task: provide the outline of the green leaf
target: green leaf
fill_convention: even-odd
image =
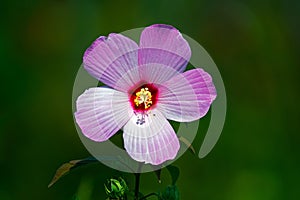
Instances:
[[[181,136],[180,135],[179,140],[185,144],[194,155],[196,155],[195,149],[194,148],[190,142],[185,138]]]
[[[169,185],[171,186],[167,186],[167,189],[166,187],[165,191],[162,192],[160,198],[163,200],[179,200],[179,191],[176,185]]]
[[[53,178],[49,184],[48,187],[49,188],[55,183],[63,176],[65,175],[72,170],[78,167],[88,164],[98,162],[98,160],[93,157],[88,157],[88,158],[77,160],[72,160],[68,162],[61,165],[57,170]]]
[[[175,185],[178,179],[180,171],[179,168],[172,165],[169,165],[166,167],[170,174],[172,179],[172,185]]]

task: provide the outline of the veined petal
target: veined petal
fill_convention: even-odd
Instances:
[[[167,119],[182,122],[188,122],[196,120],[204,116],[208,111],[211,104],[216,97],[216,91],[210,75],[202,69],[194,69],[181,74],[179,74],[163,84],[159,89],[159,94],[157,102],[157,109],[161,111]]]
[[[173,68],[159,64],[152,63],[150,64],[146,64],[139,67],[139,71],[141,80],[146,81],[144,82],[150,83],[161,84],[169,80],[176,75],[180,73],[179,72]]]
[[[180,145],[176,134],[170,124],[162,114],[162,113],[157,110],[153,110],[145,116],[141,114],[133,115],[132,117],[124,127],[123,131],[124,145],[126,150],[131,157],[136,160],[140,162],[151,163],[149,164],[158,165],[168,160],[175,158],[180,147]]]
[[[81,129],[83,134],[90,139],[99,142],[107,140],[125,125],[131,117],[133,113],[129,103],[127,94],[108,88],[96,87],[98,88],[91,88],[87,90],[81,95],[77,98],[77,110],[75,113],[75,118],[77,123]]]
[[[138,58],[137,54],[138,50],[138,46],[135,42],[128,38],[120,34],[110,34],[107,38],[103,36],[99,37],[86,51],[84,55],[83,60],[84,68],[93,76],[105,84],[120,91],[126,92],[127,90],[139,80],[137,69],[138,62]]]
[[[175,28],[169,25],[157,24],[145,28],[141,34],[140,41],[140,47],[138,57],[138,61],[139,65],[142,65],[152,63],[158,63],[167,66],[171,67],[180,72],[184,71],[189,60],[191,56],[191,50],[188,43],[182,36],[180,32]]]

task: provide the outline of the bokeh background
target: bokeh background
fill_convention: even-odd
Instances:
[[[120,32],[133,28],[142,27],[157,23],[171,24],[200,43],[210,54],[219,68],[226,87],[228,102],[226,123],[221,137],[213,151],[202,160],[188,152],[173,164],[179,167],[181,172],[178,182],[181,199],[242,200],[296,200],[300,198],[300,175],[299,88],[299,68],[300,4],[296,1],[272,0],[266,1],[240,1],[176,0],[104,1],[63,0],[49,1],[30,0],[26,1],[1,1],[0,6],[1,25],[0,36],[1,75],[0,142],[0,200],[41,199],[71,199],[76,197],[82,200],[105,199],[103,183],[106,179],[116,175],[115,171],[99,164],[83,167],[64,177],[48,190],[47,186],[58,167],[66,161],[89,156],[76,133],[72,114],[71,99],[73,83],[85,50],[98,35],[107,35],[112,32]],[[141,180],[141,191],[146,194],[156,190],[161,190],[171,182],[167,172],[163,171],[161,185],[152,173],[143,174]],[[195,149],[198,150],[210,117],[205,117],[199,135],[194,143]],[[127,173],[126,178],[131,188],[133,187],[133,176]]]

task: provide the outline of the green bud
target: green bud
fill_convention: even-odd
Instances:
[[[105,187],[105,191],[109,198],[112,199],[116,199],[120,200],[124,199],[125,196],[128,191],[128,187],[125,181],[120,176],[118,179],[114,179],[112,178],[106,181],[108,182],[104,185]]]

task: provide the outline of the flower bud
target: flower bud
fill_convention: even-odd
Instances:
[[[128,187],[125,181],[120,176],[118,179],[114,179],[112,178],[106,181],[108,182],[104,185],[105,187],[106,194],[108,195],[109,199],[123,200],[126,195],[126,192],[128,192]]]

